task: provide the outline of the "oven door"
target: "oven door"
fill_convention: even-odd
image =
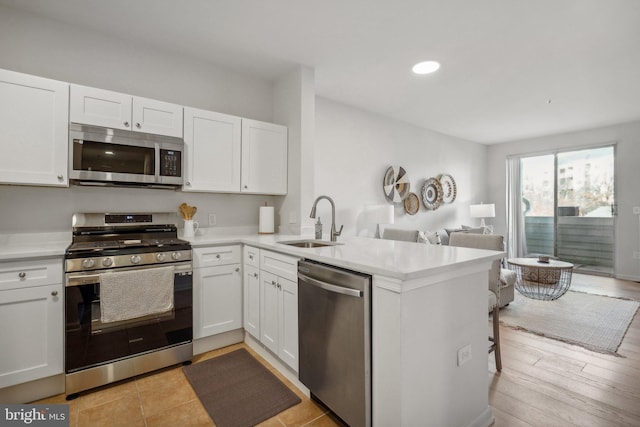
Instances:
[[[173,309],[167,312],[106,324],[100,324],[100,271],[88,273],[70,273],[66,274],[65,299],[65,370],[67,374],[145,353],[174,346],[192,341],[192,266],[190,262],[174,264]],[[151,266],[117,270],[137,270],[159,268]]]

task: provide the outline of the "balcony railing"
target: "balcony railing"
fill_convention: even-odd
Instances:
[[[554,254],[554,217],[540,217],[526,216],[525,221],[525,228],[528,254],[545,254],[557,256],[561,260],[571,262],[578,268],[585,270],[594,270],[607,273],[612,273],[614,264],[614,218],[602,218],[571,216],[559,216],[557,231],[557,250]]]

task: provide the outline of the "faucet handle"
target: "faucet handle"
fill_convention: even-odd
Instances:
[[[335,231],[335,234],[336,236],[340,236],[344,226],[342,225],[341,225],[339,230]]]

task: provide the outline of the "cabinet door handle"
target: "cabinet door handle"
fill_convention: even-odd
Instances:
[[[129,122],[127,121],[125,121],[124,124],[125,127],[129,127]]]
[[[249,187],[246,185],[244,185],[244,188],[246,189]]]
[[[249,255],[249,259],[251,260],[255,259],[253,257],[253,255]]]
[[[277,285],[278,290],[279,289],[281,289],[281,285],[279,282]]]
[[[21,272],[18,274],[19,278],[21,278],[22,279],[26,277],[26,272]]]
[[[54,298],[55,297],[58,295],[58,291],[52,291],[51,294]]]
[[[258,273],[253,273],[253,277],[256,278],[258,278]]]
[[[57,175],[57,179],[61,181],[62,179],[63,181],[63,176],[64,175],[61,174]]]
[[[185,184],[187,186],[191,186],[191,184],[188,180]]]
[[[136,123],[136,128],[140,129],[141,128],[141,124],[140,123]]]
[[[217,254],[216,257],[217,259],[221,259],[221,255],[219,254]]]
[[[235,271],[235,272],[239,272],[240,270],[240,268],[236,268]]]
[[[276,282],[275,281],[271,281],[271,284],[274,286],[276,286]]]

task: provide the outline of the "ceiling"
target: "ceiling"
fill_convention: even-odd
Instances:
[[[85,27],[94,31],[179,52],[263,79],[275,79],[298,63],[315,69],[317,95],[457,137],[488,144],[640,120],[640,0],[235,0],[0,0],[1,4]],[[412,64],[424,60],[439,60],[442,68],[432,75],[418,76],[411,74]]]

